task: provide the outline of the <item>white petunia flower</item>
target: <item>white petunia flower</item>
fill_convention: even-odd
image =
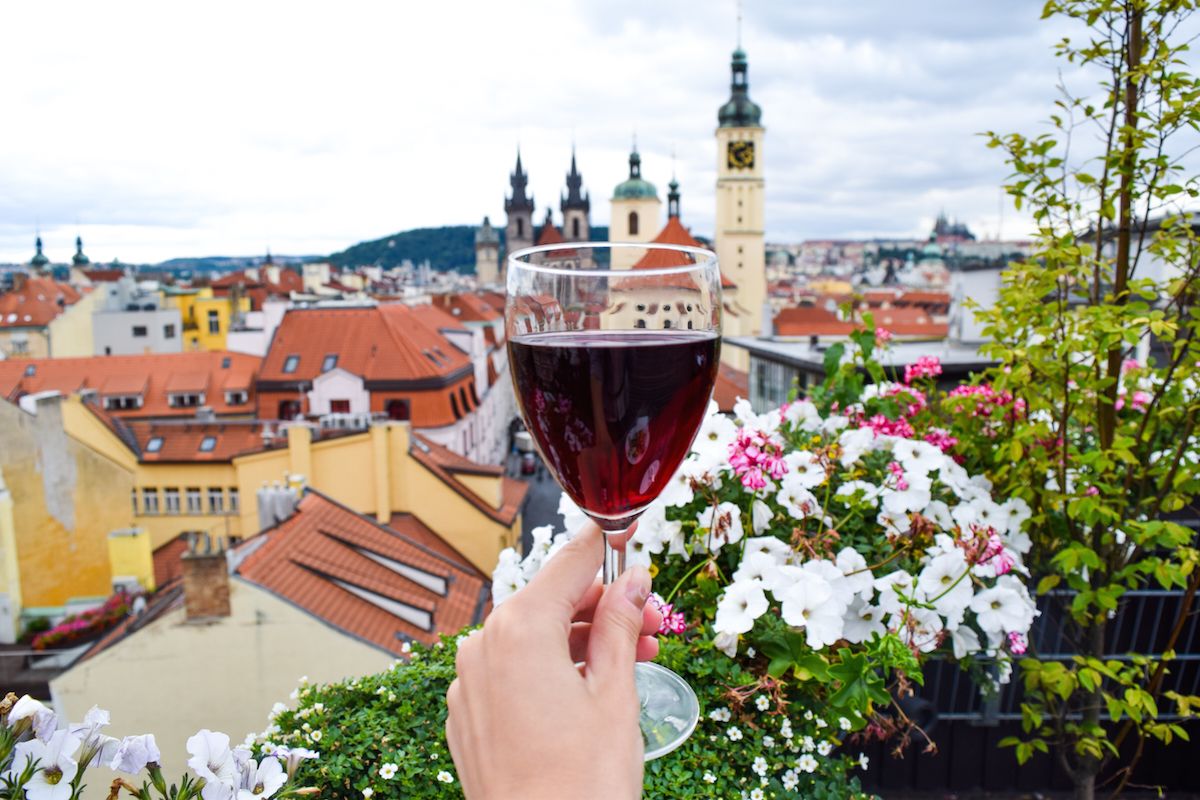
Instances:
[[[967,625],[959,625],[950,631],[950,636],[954,657],[958,659],[962,659],[977,652],[982,648],[979,638],[974,629]]]
[[[751,512],[752,527],[753,531],[756,535],[760,535],[768,530],[775,514],[766,503],[759,499],[755,498],[752,503]]]
[[[438,772],[437,776],[437,780],[440,782],[449,784],[454,782],[454,777],[447,771],[443,770]]]
[[[730,633],[717,633],[714,637],[713,644],[716,649],[731,658],[735,657],[737,652],[738,635]]]
[[[922,511],[931,501],[931,494],[929,490],[910,484],[908,488],[903,490],[897,490],[885,489],[882,494],[882,507],[884,512],[898,517],[902,516],[906,517],[908,513]]]
[[[897,630],[897,635],[905,644],[922,652],[931,652],[939,646],[944,627],[942,618],[933,610],[912,607],[903,609],[895,614],[890,619],[891,626]]]
[[[237,793],[237,800],[262,800],[270,797],[281,788],[287,780],[287,776],[278,758],[267,756],[257,763],[252,759],[248,759],[242,776],[241,786]]]
[[[782,618],[791,626],[806,629],[806,642],[811,649],[819,649],[834,643],[842,636],[844,605],[834,602],[834,590],[828,581],[810,572],[803,572],[782,596]]]
[[[800,758],[797,763],[797,768],[806,773],[812,773],[816,771],[818,763],[812,755],[805,753]]]
[[[907,598],[914,597],[915,585],[913,578],[907,571],[898,570],[875,579],[875,587],[879,593],[878,605],[885,614],[894,614],[909,603]]]
[[[783,418],[797,430],[807,432],[812,432],[817,430],[821,427],[822,421],[820,414],[816,407],[810,400],[801,399],[789,403],[783,413]]]
[[[191,757],[187,762],[189,767],[200,777],[211,783],[221,783],[231,786],[237,782],[239,775],[232,751],[229,746],[229,738],[226,734],[203,729],[187,740],[186,748]]]
[[[915,473],[922,476],[939,469],[946,458],[940,449],[924,441],[908,439],[898,439],[893,443],[892,450],[893,456],[902,466],[906,473]]]
[[[1036,612],[1019,593],[1009,586],[999,585],[982,590],[970,601],[969,608],[975,613],[977,622],[982,630],[987,634],[1018,632],[1024,633],[1030,626]]]
[[[883,621],[884,614],[878,606],[867,604],[859,595],[847,609],[844,621],[843,637],[851,643],[857,644],[870,640],[874,634],[882,635],[886,630]]]
[[[839,461],[843,467],[849,467],[861,459],[875,445],[875,434],[870,428],[858,428],[842,432],[838,439],[841,450]]]
[[[794,476],[797,483],[804,488],[811,489],[821,485],[827,480],[827,472],[816,455],[808,451],[791,451],[786,454],[783,459],[788,468],[788,474]]]
[[[851,591],[865,599],[869,599],[874,594],[874,578],[864,557],[855,548],[847,547],[838,552],[835,562],[837,567],[845,577],[846,584]]]
[[[862,503],[874,508],[877,504],[881,491],[878,486],[862,480],[851,480],[844,483],[836,490],[835,497],[846,504],[853,502]]]
[[[973,586],[969,574],[970,568],[961,549],[955,548],[932,559],[923,569],[918,577],[917,588],[934,606],[937,612],[947,619],[947,627],[956,628],[974,594]]]
[[[74,757],[81,743],[81,739],[66,729],[56,730],[45,743],[39,739],[29,740],[16,745],[9,773],[12,777],[24,771],[32,761],[36,761],[38,768],[24,788],[27,800],[68,800],[72,793],[71,781],[76,777],[79,766]]]
[[[773,536],[762,536],[758,537],[748,537],[744,543],[743,558],[746,558],[755,553],[765,553],[769,555],[779,564],[785,563],[793,557],[794,552],[788,544]]]
[[[135,774],[139,772],[151,763],[157,764],[161,763],[161,755],[153,734],[145,734],[125,737],[120,743],[109,764],[110,769]]]
[[[769,554],[760,551],[746,554],[732,576],[733,582],[741,582],[756,581],[762,584],[771,570],[780,565],[779,561]]]
[[[708,506],[697,515],[697,524],[700,528],[707,529],[709,533],[703,538],[707,548],[714,552],[725,544],[737,543],[743,536],[740,507],[731,502],[723,502],[716,506]]]
[[[573,535],[579,531],[588,521],[588,517],[568,495],[564,492],[560,497],[558,509],[559,514],[563,517],[564,524],[564,528],[569,534]]]
[[[746,633],[752,628],[755,620],[767,611],[768,603],[761,584],[757,581],[736,581],[728,586],[718,603],[714,623],[714,630],[719,633],[736,634]]]
[[[800,520],[819,515],[821,509],[816,497],[812,493],[797,477],[789,473],[780,481],[780,487],[775,499],[784,509],[788,515],[795,519]]]

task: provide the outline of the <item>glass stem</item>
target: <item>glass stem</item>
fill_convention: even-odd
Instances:
[[[623,572],[625,568],[625,546],[623,540],[620,547],[614,547],[610,537],[624,537],[625,531],[616,531],[614,532],[605,532],[603,537],[604,543],[603,576],[603,584],[606,586],[614,582]]]

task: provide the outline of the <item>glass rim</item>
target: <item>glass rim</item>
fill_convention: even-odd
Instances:
[[[514,268],[555,275],[573,275],[589,277],[610,277],[614,275],[647,276],[666,276],[683,274],[705,268],[717,262],[717,254],[711,250],[699,247],[652,242],[604,242],[564,242],[523,248],[508,255],[505,260]],[[619,248],[655,249],[679,252],[695,256],[699,259],[695,263],[671,267],[659,267],[639,269],[575,269],[542,265],[518,259],[537,254],[563,250],[604,249],[612,250]]]

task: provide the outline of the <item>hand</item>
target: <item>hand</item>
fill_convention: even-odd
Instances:
[[[643,748],[634,675],[634,660],[649,660],[657,654],[656,632],[662,620],[658,611],[645,603],[650,591],[650,576],[644,568],[632,567],[606,589],[595,578],[603,559],[602,533],[590,522],[528,585],[490,614],[483,629],[459,645],[456,678],[448,689],[447,740],[466,797],[472,800],[583,800],[590,798],[617,800],[640,797],[643,772]]]

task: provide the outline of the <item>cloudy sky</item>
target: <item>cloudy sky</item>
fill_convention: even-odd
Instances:
[[[728,97],[729,57],[736,40],[735,0],[532,0],[528,2],[214,2],[202,4],[113,2],[5,3],[0,18],[0,262],[28,260],[39,226],[52,260],[67,260],[77,230],[93,260],[155,261],[176,256],[261,253],[318,254],[404,229],[502,219],[507,180],[519,142],[541,215],[558,199],[574,141],[596,224],[606,224],[612,187],[625,176],[631,134],[636,130],[645,176],[664,189],[674,168],[682,185],[684,222],[702,235],[712,232],[716,109]],[[939,208],[966,220],[980,235],[1021,236],[1029,223],[1004,203],[998,188],[1007,170],[976,134],[987,129],[1033,131],[1050,112],[1059,68],[1050,48],[1065,29],[1038,20],[1042,0],[822,0],[744,0],[743,42],[749,56],[751,96],[764,108],[768,240],[926,233]]]

